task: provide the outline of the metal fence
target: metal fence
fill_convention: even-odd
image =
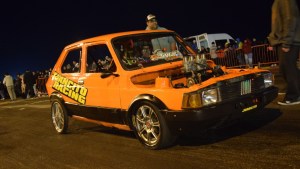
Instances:
[[[243,51],[240,49],[232,49],[230,50],[225,50],[227,51],[219,50],[217,52],[218,58],[215,59],[216,64],[228,67],[244,67],[248,65],[245,65],[245,59]],[[253,66],[258,66],[278,64],[278,57],[275,51],[272,51],[268,50],[268,46],[269,45],[266,44],[262,45],[252,46],[253,60]],[[207,59],[211,59],[209,52],[208,54],[204,54]]]

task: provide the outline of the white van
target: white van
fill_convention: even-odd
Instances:
[[[235,41],[229,34],[225,33],[217,33],[211,34],[203,33],[203,34],[192,36],[184,38],[184,40],[185,40],[193,47],[194,42],[196,42],[197,47],[200,51],[202,46],[205,48],[211,48],[211,43],[214,42],[215,42],[216,46],[221,48],[224,49],[226,41],[227,42],[234,45]]]

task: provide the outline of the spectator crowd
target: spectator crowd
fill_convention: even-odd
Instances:
[[[0,80],[0,99],[2,100],[9,99],[12,101],[16,100],[16,98],[20,98],[27,99],[37,97],[39,97],[47,94],[46,89],[46,82],[51,72],[51,69],[42,71],[30,71],[28,68],[24,73],[20,74],[22,73],[17,74],[16,78],[12,78],[14,77],[8,73],[4,73],[3,81]]]
[[[220,57],[221,58],[225,58],[228,56],[235,56],[238,61],[238,65],[243,65],[247,67],[253,67],[253,54],[252,50],[253,46],[264,45],[262,44],[266,44],[269,42],[257,41],[255,37],[251,40],[250,38],[246,38],[242,41],[240,38],[236,38],[236,41],[233,43],[227,42],[222,45],[217,46],[214,41],[213,43],[212,41],[211,48],[206,48],[202,45],[199,49],[195,43],[195,41],[191,44],[190,44],[192,48],[200,54],[204,54],[205,55],[207,59],[211,59],[215,61],[214,62],[218,63]]]

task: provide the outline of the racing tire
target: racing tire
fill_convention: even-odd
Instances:
[[[134,128],[134,132],[136,136],[139,140],[146,148],[154,150],[164,148],[173,144],[176,138],[176,136],[172,136],[166,123],[164,118],[161,114],[159,108],[154,104],[148,101],[142,101],[135,107],[134,112],[132,116],[132,124]]]
[[[60,101],[55,99],[55,100],[52,101],[51,108],[51,116],[52,122],[57,133],[62,134],[66,133],[68,128],[69,119],[66,108],[65,107]]]

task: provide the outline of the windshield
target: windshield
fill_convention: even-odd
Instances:
[[[150,33],[148,34],[143,34],[126,36],[117,38],[112,41],[113,46],[119,59],[122,66],[125,70],[131,70],[138,69],[142,67],[146,67],[182,60],[182,57],[192,55],[180,38],[173,33]]]

